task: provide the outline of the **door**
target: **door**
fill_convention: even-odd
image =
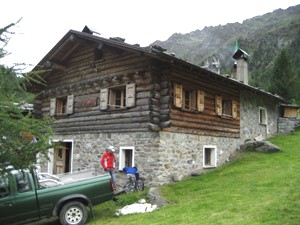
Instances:
[[[59,147],[56,147],[54,150],[53,174],[58,174],[70,172],[70,159],[71,155],[72,143],[70,142],[61,142]]]

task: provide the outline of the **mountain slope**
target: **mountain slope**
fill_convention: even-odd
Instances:
[[[232,58],[234,41],[238,40],[239,47],[247,52],[250,56],[249,66],[250,84],[261,87],[267,90],[269,85],[270,73],[273,63],[282,48],[290,49],[291,56],[300,54],[298,49],[291,49],[292,43],[299,42],[300,30],[300,5],[287,8],[286,10],[279,9],[272,12],[243,21],[243,23],[231,23],[214,27],[206,27],[202,30],[196,30],[186,34],[175,33],[167,41],[156,41],[151,45],[158,45],[168,50],[166,52],[173,53],[178,57],[197,65],[201,66],[205,66],[214,71],[213,62],[220,61],[220,72],[223,74],[232,74],[233,59]]]

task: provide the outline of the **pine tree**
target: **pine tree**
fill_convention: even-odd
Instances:
[[[270,84],[270,90],[273,94],[277,94],[287,100],[291,101],[295,96],[296,87],[295,86],[295,77],[292,72],[291,67],[290,60],[286,50],[282,49],[275,61],[272,73]]]
[[[25,110],[26,103],[33,101],[34,97],[31,93],[26,92],[25,86],[30,80],[28,74],[17,74],[16,67],[9,67],[0,64],[0,172],[5,171],[6,165],[10,165],[17,169],[23,169],[32,167],[36,162],[38,152],[46,156],[49,146],[49,138],[52,133],[52,130],[47,119],[36,119],[32,116],[31,111]],[[8,35],[13,34],[7,30],[15,25],[11,24],[0,30],[0,42],[1,46],[0,51],[0,58],[6,57],[7,53],[4,49],[8,42],[9,38]]]

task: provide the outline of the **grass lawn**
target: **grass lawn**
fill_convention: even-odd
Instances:
[[[243,152],[232,162],[211,172],[170,185],[160,187],[163,194],[169,203],[166,207],[151,213],[129,215],[117,217],[114,213],[117,209],[134,202],[141,198],[145,198],[146,192],[119,196],[119,202],[117,203],[111,201],[97,206],[94,209],[96,219],[90,219],[87,224],[91,225],[102,224],[109,225],[150,224],[161,225],[178,224],[203,224],[207,225],[212,224],[231,224],[240,224],[259,225],[263,224],[278,225],[287,225],[300,224],[300,130],[291,135],[279,136],[269,139],[274,144],[281,148],[281,152],[272,154],[249,152]]]

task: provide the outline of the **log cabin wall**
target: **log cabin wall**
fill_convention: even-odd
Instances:
[[[55,70],[47,75],[47,86],[36,102],[36,109],[42,115],[50,116],[51,110],[51,100],[60,98],[64,96],[73,96],[73,109],[71,113],[64,113],[55,115],[56,120],[53,124],[56,134],[60,134],[90,132],[121,132],[138,131],[159,130],[160,115],[159,113],[160,83],[158,73],[153,66],[151,60],[138,54],[124,51],[110,47],[103,47],[102,52],[102,58],[98,60],[94,60],[94,53],[95,49],[86,44],[85,46],[73,54],[71,58],[65,66],[66,70],[61,72]],[[104,110],[100,110],[100,91],[107,88],[123,86],[129,84],[135,84],[135,102],[134,106],[115,109],[108,108]]]
[[[240,93],[238,87],[225,81],[221,78],[212,77],[208,74],[198,73],[191,70],[178,67],[174,67],[169,76],[169,80],[170,94],[173,100],[170,109],[170,122],[169,127],[163,127],[163,131],[177,132],[182,133],[202,135],[225,137],[239,137],[240,133],[240,101],[239,97]],[[194,107],[184,108],[184,99],[190,97],[189,102],[193,101],[190,95],[186,97],[184,91],[187,90],[192,95],[194,94]],[[182,102],[180,106],[176,106],[176,85],[182,86],[181,87],[180,97]],[[231,113],[229,112],[226,116],[224,109],[222,111],[222,104],[225,100],[229,101]],[[220,104],[221,110],[219,113],[217,110],[217,105]],[[202,102],[198,102],[202,94],[203,98]],[[216,102],[218,97],[220,99],[220,103]],[[199,103],[202,106],[199,108]]]

